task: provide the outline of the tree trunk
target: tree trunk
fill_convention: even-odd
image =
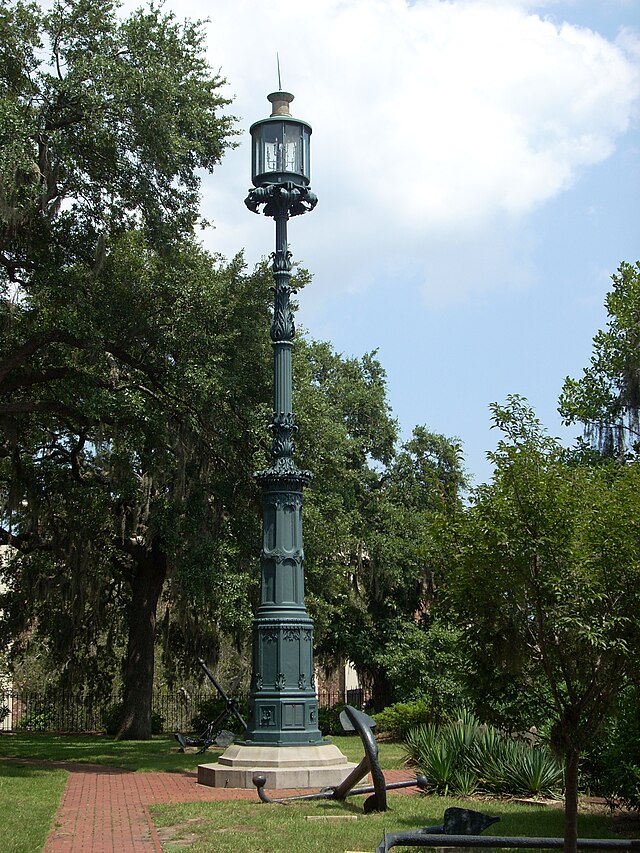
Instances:
[[[116,738],[127,740],[149,740],[152,735],[151,713],[152,709],[156,615],[157,607],[167,573],[166,557],[155,544],[137,564],[133,580],[126,663],[124,677],[124,697],[122,721]]]
[[[578,773],[579,751],[570,747],[565,756],[565,809],[564,832],[564,853],[577,853],[577,809],[578,787]]]
[[[369,669],[369,675],[371,683],[371,706],[369,710],[379,712],[389,705],[393,703],[395,697],[394,688],[388,678],[385,670],[379,667]]]

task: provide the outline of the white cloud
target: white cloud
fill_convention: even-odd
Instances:
[[[207,188],[206,212],[220,223],[211,243],[228,254],[245,244],[252,259],[269,251],[270,229],[260,228],[241,203],[249,182],[248,125],[268,114],[265,94],[277,88],[275,53],[280,52],[283,87],[297,95],[291,111],[313,124],[313,187],[321,199],[311,225],[296,221],[292,240],[296,254],[331,286],[329,251],[353,281],[369,281],[369,268],[386,245],[408,254],[420,267],[424,240],[435,235],[473,241],[493,222],[526,215],[572,185],[583,169],[607,158],[634,116],[640,88],[636,33],[625,31],[614,43],[587,29],[541,17],[523,0],[414,0],[247,0],[169,0],[179,16],[209,17],[208,38],[211,61],[226,77],[245,131],[245,144],[226,158]]]

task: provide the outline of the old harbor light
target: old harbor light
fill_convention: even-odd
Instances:
[[[259,773],[267,780],[267,788],[320,787],[339,784],[354,768],[336,746],[323,740],[318,724],[318,708],[313,659],[313,624],[304,602],[304,558],[302,534],[303,487],[311,481],[311,472],[298,468],[294,458],[296,429],[292,395],[292,351],[295,335],[294,316],[290,300],[293,290],[291,253],[288,246],[287,225],[289,218],[312,211],[318,200],[310,188],[310,125],[291,116],[288,108],[294,95],[280,90],[267,96],[273,108],[270,116],[254,123],[250,128],[252,152],[251,180],[253,184],[244,203],[250,210],[275,219],[275,249],[272,266],[274,299],[270,333],[273,349],[273,413],[270,428],[272,438],[269,466],[255,475],[262,492],[263,535],[260,555],[261,597],[253,623],[252,650],[252,674],[249,701],[248,726],[244,741],[232,744],[214,765],[199,765],[198,778],[201,783],[225,787],[252,787],[254,774]]]
[[[249,725],[247,736],[249,742],[280,745],[319,743],[318,710],[313,667],[313,625],[305,607],[302,534],[302,488],[311,480],[311,473],[299,469],[294,460],[294,437],[296,429],[292,400],[292,350],[295,334],[294,317],[290,303],[292,266],[287,237],[287,223],[290,217],[312,210],[318,200],[309,188],[310,125],[290,116],[291,93],[279,91],[267,96],[272,108],[272,116],[252,124],[252,188],[245,202],[254,213],[262,212],[275,220],[275,251],[273,256],[274,306],[270,332],[273,348],[274,367],[271,465],[255,475],[262,488],[263,526],[263,543],[261,555],[261,601],[253,626],[253,673],[249,704]]]

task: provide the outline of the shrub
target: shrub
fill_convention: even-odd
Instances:
[[[421,725],[408,732],[404,747],[407,758],[417,764],[426,778],[430,790],[437,794],[467,796],[477,790],[493,793],[528,795],[554,795],[563,785],[563,767],[546,747],[516,740],[492,727],[481,725],[477,718],[462,710],[454,719],[443,725]]]
[[[446,796],[450,793],[457,793],[455,789],[455,774],[463,769],[456,746],[450,738],[439,737],[439,731],[435,726],[427,725],[420,725],[409,733],[405,742],[405,748],[409,757],[418,764],[427,781],[429,790],[434,793]]]
[[[587,754],[584,763],[584,779],[592,793],[598,794],[633,809],[640,809],[640,685],[628,685],[620,694],[616,711],[604,727],[597,741]]]
[[[23,715],[18,722],[16,728],[23,731],[42,732],[55,729],[57,720],[56,710],[52,707],[46,707]]]
[[[532,796],[553,794],[562,788],[564,776],[563,768],[555,757],[544,746],[533,746],[517,741],[512,741],[515,747],[505,764],[505,786],[509,792],[522,793]]]
[[[210,695],[210,696],[198,702],[196,713],[191,719],[191,730],[196,733],[199,734],[205,730],[209,723],[215,721],[225,710],[225,701],[217,695]],[[237,735],[245,732],[239,721],[234,716],[228,716],[220,726],[220,727]]]
[[[334,735],[344,735],[345,733],[339,718],[340,714],[345,707],[345,703],[339,703],[329,707],[320,707],[318,710],[318,726],[323,736]]]
[[[404,703],[411,703],[424,698],[429,704],[432,721],[439,721],[466,701],[465,674],[467,663],[463,650],[462,631],[434,621],[427,627],[419,625],[412,621],[407,621],[397,628],[389,632],[385,648],[375,656],[375,663],[384,670],[389,681],[394,687],[393,698]]]
[[[432,721],[431,708],[425,700],[418,700],[413,702],[397,703],[386,708],[374,715],[377,727],[377,733],[384,734],[394,738],[402,739],[406,737],[410,730],[422,724],[427,724]]]
[[[102,723],[105,731],[108,735],[115,736],[118,732],[122,723],[123,703],[113,703],[105,708],[102,715]],[[157,712],[152,711],[151,720],[152,734],[161,734],[164,730],[165,718]]]

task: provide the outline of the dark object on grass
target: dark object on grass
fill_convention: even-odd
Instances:
[[[468,809],[452,807],[445,810],[443,825],[425,828],[421,831],[430,834],[465,835],[478,835],[487,828],[500,820],[500,818],[489,816],[483,813]]]
[[[438,836],[438,846],[448,846],[448,842],[444,845],[440,845],[441,837],[456,838],[472,836],[476,838],[480,832],[500,820],[500,817],[494,817],[472,810],[452,807],[445,810],[443,824],[426,827],[417,830],[395,833],[385,833],[384,839],[377,848],[376,853],[386,853],[392,847],[397,845],[412,846],[437,846],[434,838],[425,838],[425,836]]]
[[[281,798],[270,798],[264,790],[266,779],[265,774],[255,773],[252,780],[262,801],[268,803],[284,803],[296,800],[310,800],[329,799],[344,801],[349,795],[372,794],[365,802],[363,807],[364,813],[387,811],[386,790],[408,787],[419,787],[425,791],[427,782],[424,776],[417,776],[415,780],[386,784],[383,773],[378,762],[378,748],[373,732],[376,721],[347,704],[340,716],[343,727],[346,731],[357,731],[363,742],[365,754],[361,762],[340,785],[324,788],[319,793]],[[359,788],[353,787],[370,772],[374,785]]]
[[[198,737],[188,737],[180,733],[173,733],[183,752],[187,746],[199,746],[198,753],[204,753],[213,743],[224,748],[233,743],[235,737],[231,732],[220,728],[223,722],[232,717],[236,718],[244,730],[248,727],[239,711],[239,704],[237,700],[228,696],[210,671],[203,659],[198,659],[198,662],[224,702],[224,709],[214,720],[210,721]],[[236,689],[237,683],[232,691]]]

